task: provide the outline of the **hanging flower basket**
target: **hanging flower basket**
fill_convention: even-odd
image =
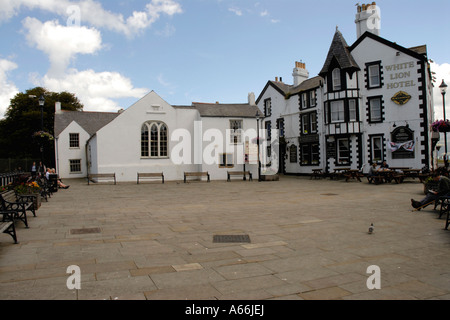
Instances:
[[[450,132],[450,121],[446,120],[437,120],[439,121],[435,121],[432,125],[432,131],[435,132],[444,132],[442,133]]]
[[[35,132],[33,135],[34,138],[37,138],[45,140],[53,141],[54,139],[53,135],[50,134],[50,133],[43,131],[37,131],[39,132]]]

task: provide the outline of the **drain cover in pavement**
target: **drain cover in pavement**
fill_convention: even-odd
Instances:
[[[250,243],[250,237],[247,235],[214,235],[213,240],[214,243]]]
[[[326,193],[328,194],[322,194],[320,195],[327,196],[336,196],[339,194],[330,193]]]
[[[72,229],[70,230],[70,234],[94,234],[99,233],[101,232],[100,228],[85,228],[81,229]]]

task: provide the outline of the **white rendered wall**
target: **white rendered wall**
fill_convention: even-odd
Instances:
[[[56,161],[57,165],[57,172],[61,178],[81,178],[87,176],[86,153],[86,142],[89,138],[89,134],[76,122],[72,122],[69,126],[64,129],[57,138],[57,157]],[[81,173],[70,173],[70,160],[81,160]],[[79,148],[70,148],[70,133],[79,133]]]

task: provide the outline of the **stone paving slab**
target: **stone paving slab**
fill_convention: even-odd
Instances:
[[[450,231],[444,230],[444,220],[430,207],[418,212],[411,212],[410,198],[423,198],[423,187],[418,181],[399,184],[372,185],[365,182],[346,182],[282,176],[278,182],[237,182],[185,183],[146,184],[120,183],[116,185],[87,185],[85,180],[66,180],[71,189],[60,190],[41,206],[36,217],[29,217],[29,230],[18,222],[17,229],[19,244],[13,244],[9,235],[0,234],[0,299],[45,300],[261,300],[399,300],[450,299]],[[67,289],[67,267],[79,265],[81,273],[81,290],[75,291]],[[367,288],[367,268],[374,265],[381,269],[381,290]],[[251,243],[213,243],[213,235],[249,235]],[[371,222],[376,227],[373,235],[367,232]]]

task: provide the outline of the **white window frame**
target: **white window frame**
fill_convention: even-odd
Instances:
[[[384,160],[383,153],[383,137],[381,136],[375,136],[371,137],[371,145],[372,161],[377,162],[381,162]],[[379,143],[379,149],[376,148],[377,143],[376,142],[378,139]],[[380,154],[380,156],[378,157],[376,156],[376,152],[377,150]]]
[[[334,101],[330,101],[330,109],[331,123],[340,123],[345,122],[345,110],[344,101],[342,100],[338,100]]]
[[[141,128],[141,158],[158,159],[165,159],[169,158],[169,131],[168,126],[164,122],[158,121],[150,121],[143,124]],[[142,141],[142,134],[147,128],[148,136],[148,140]],[[148,147],[147,149],[148,155],[143,155],[143,143],[148,143]],[[156,140],[152,140],[152,129],[155,125],[156,129]],[[165,141],[162,135],[163,131],[162,130],[165,127],[166,131]],[[156,144],[156,149],[152,149],[152,144]]]
[[[309,95],[310,105],[311,107],[315,107],[316,105],[316,94],[315,90],[311,90],[313,91],[310,91]]]
[[[381,122],[382,120],[382,103],[381,98],[371,98],[370,97],[369,102],[370,122]],[[375,102],[378,102],[378,105],[374,105]]]
[[[376,88],[381,86],[381,80],[380,69],[380,65],[378,64],[372,64],[374,65],[369,65],[367,71],[368,69],[368,84],[369,88]]]
[[[302,117],[302,133],[305,134],[309,134],[310,126],[310,115],[308,114],[303,114]]]
[[[337,142],[337,154],[338,158],[337,160],[339,164],[349,164],[350,162],[351,153],[350,146],[350,142],[348,139],[344,138],[345,139],[338,139]],[[340,142],[345,142],[347,150],[341,150],[341,146]],[[343,151],[344,152],[348,152],[348,157],[342,156]]]
[[[242,139],[243,133],[243,120],[241,119],[233,119],[231,120],[230,121],[230,143],[235,145],[243,143]],[[239,126],[235,126],[236,123]]]
[[[333,91],[338,91],[342,89],[341,76],[341,71],[339,68],[335,68],[332,72],[332,79]]]
[[[69,170],[70,174],[77,174],[82,173],[82,168],[81,159],[70,159],[69,162]],[[76,165],[79,169],[80,170],[72,170]]]
[[[357,110],[357,104],[356,99],[350,99],[349,102],[349,121],[352,122],[356,122],[357,120],[358,115]]]
[[[69,148],[72,149],[79,149],[80,147],[80,134],[78,133],[69,133]],[[75,144],[74,146],[71,144]]]

